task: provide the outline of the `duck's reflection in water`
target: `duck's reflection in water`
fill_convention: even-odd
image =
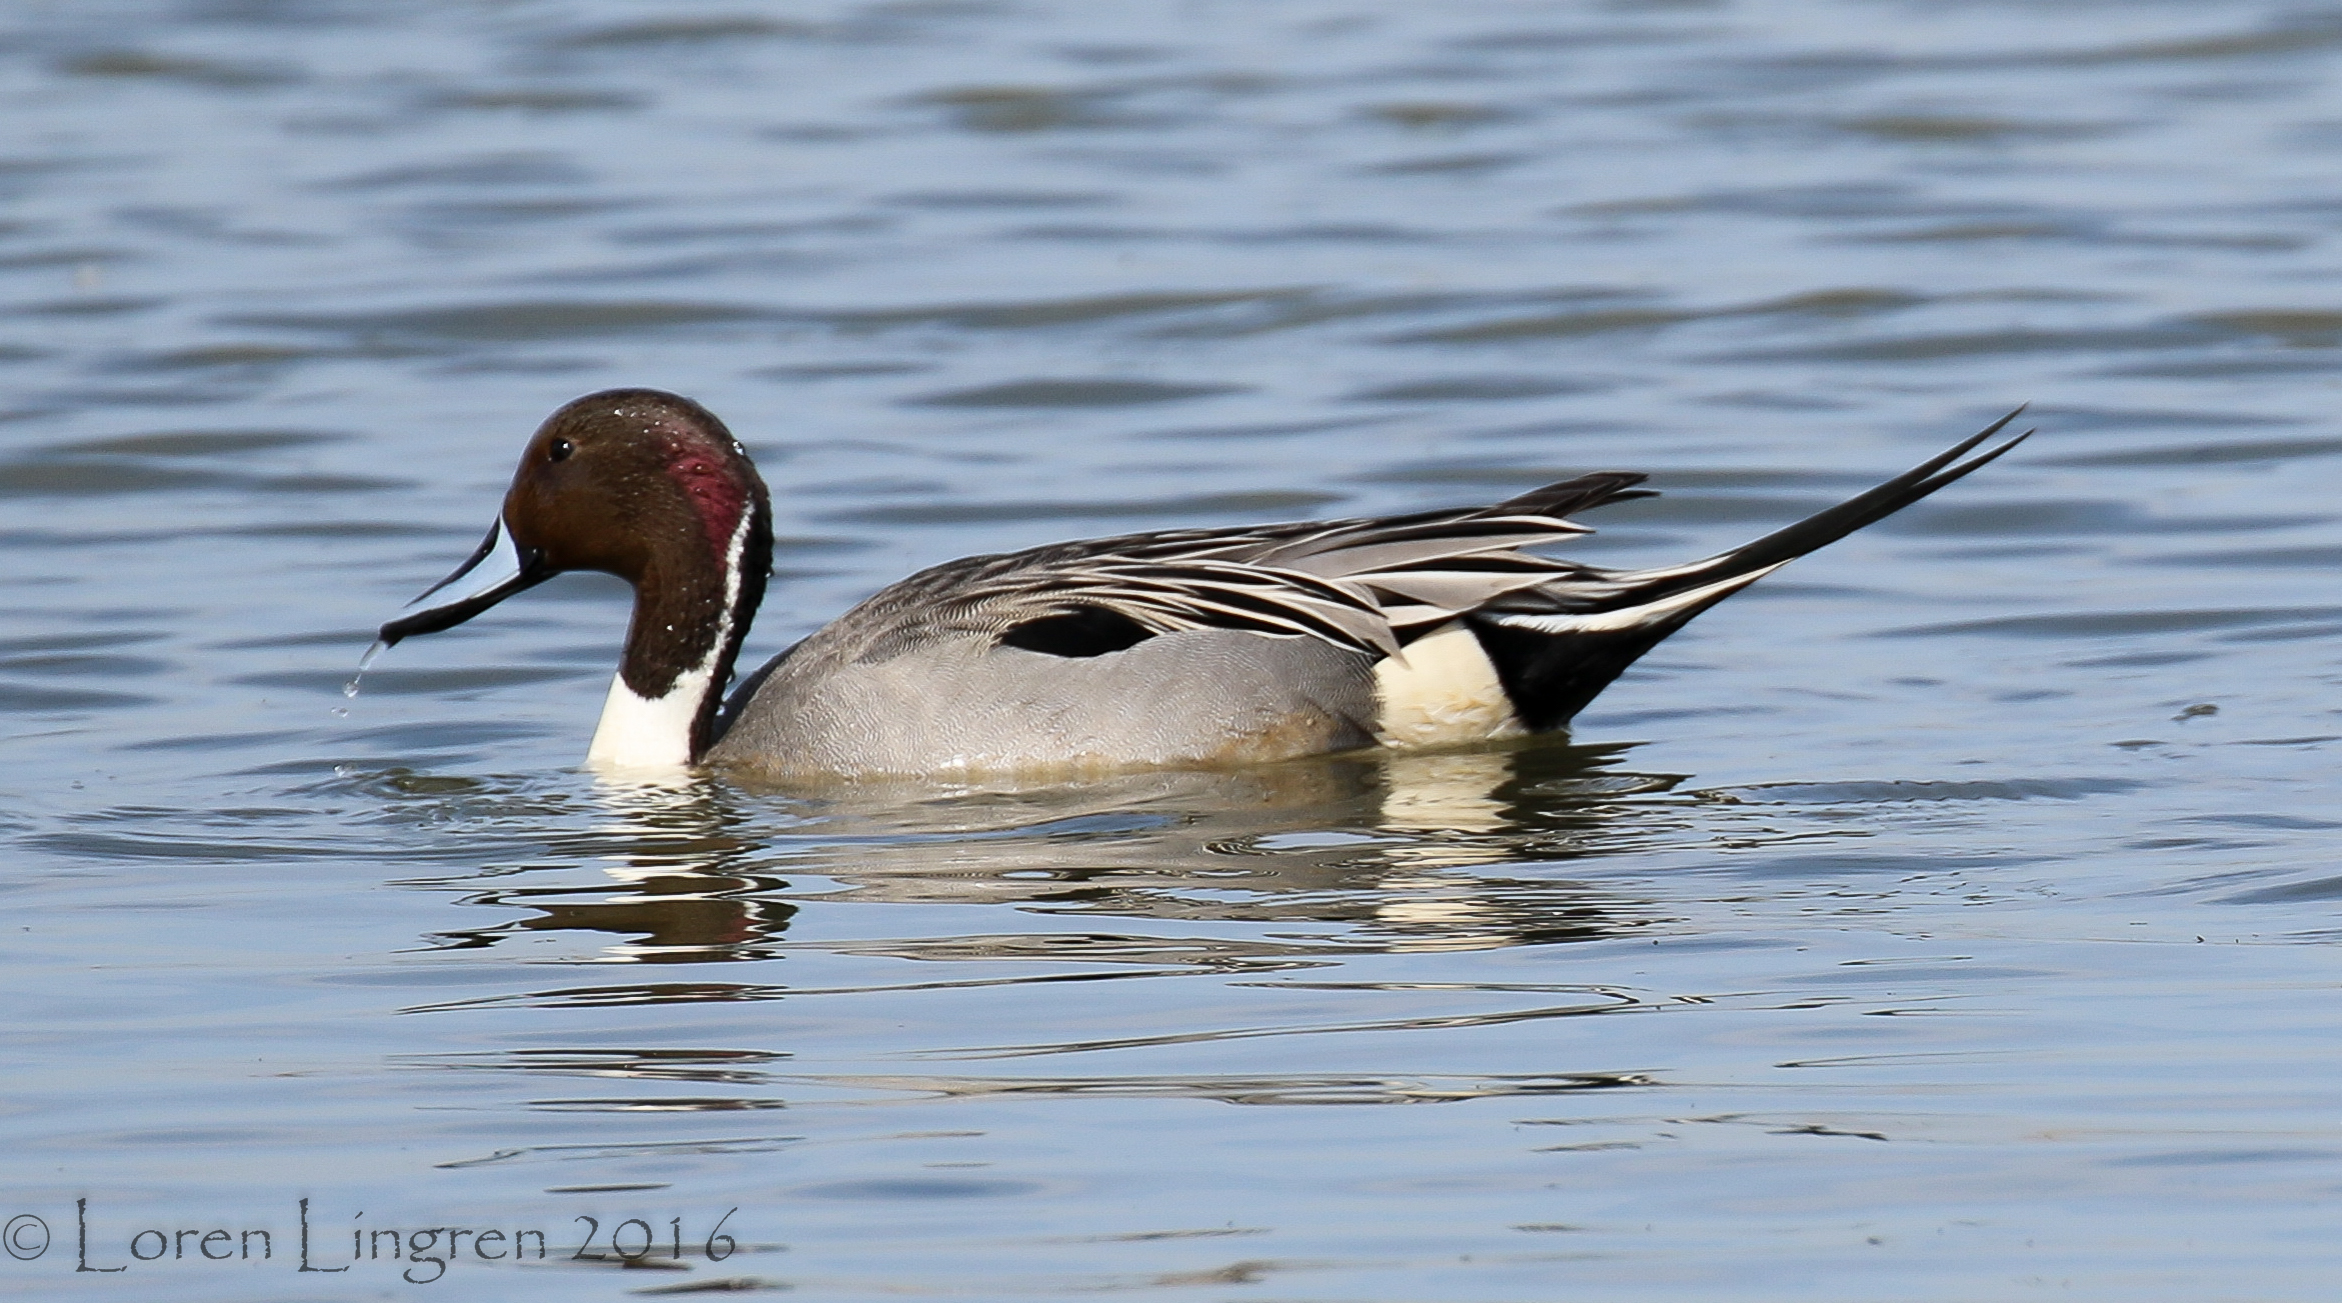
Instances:
[[[770,943],[784,932],[800,906],[775,894],[789,884],[750,867],[767,858],[765,845],[720,787],[698,778],[599,780],[594,795],[609,817],[596,821],[582,840],[589,849],[595,880],[494,888],[471,895],[467,902],[497,907],[526,906],[530,915],[485,928],[453,930],[440,935],[448,948],[489,946],[516,934],[594,932],[624,935],[630,940],[605,947],[594,958],[603,962],[701,962],[771,958],[778,954]],[[556,849],[573,849],[569,838]]]
[[[845,955],[942,961],[1011,960],[1172,966],[1189,972],[1276,969],[1344,953],[1489,949],[1613,936],[1651,921],[1644,905],[1551,873],[1556,863],[1647,845],[1672,818],[1621,798],[1672,788],[1678,777],[1620,770],[1621,750],[1544,742],[1442,754],[1364,753],[1225,772],[1162,772],[1048,784],[882,784],[766,790],[728,779],[599,783],[590,881],[525,874],[469,897],[472,904],[530,911],[526,916],[445,935],[445,944],[483,946],[523,933],[611,933],[625,938],[577,961],[664,963],[766,959],[809,948]],[[857,910],[859,939],[791,940],[784,933],[802,908],[885,904],[1001,906],[977,933],[869,936],[893,911]],[[606,994],[621,1000],[759,998],[749,987],[725,996],[674,988]],[[1039,915],[1095,921],[1075,931],[1058,922],[1009,931],[1000,922]],[[1151,920],[1155,927],[1118,931],[1111,920]],[[1196,926],[1169,936],[1160,924]]]

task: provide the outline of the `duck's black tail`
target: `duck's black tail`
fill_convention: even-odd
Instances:
[[[1779,567],[1912,504],[2002,456],[2032,433],[2030,429],[1966,460],[1959,460],[1999,433],[2024,410],[2020,407],[1973,437],[1865,493],[1728,552],[1685,565],[1642,571],[1592,572],[1509,596],[1467,617],[1524,725],[1537,732],[1561,727],[1639,657],[1702,612]]]

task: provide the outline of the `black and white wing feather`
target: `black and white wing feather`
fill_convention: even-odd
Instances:
[[[938,628],[987,632],[1014,642],[1016,631],[1035,622],[1106,615],[1147,634],[1223,628],[1284,637],[1311,637],[1377,659],[1397,654],[1414,636],[1512,593],[1594,571],[1520,550],[1590,533],[1561,513],[1644,493],[1632,489],[1642,475],[1604,472],[1548,487],[1495,506],[1426,512],[1403,516],[1278,524],[1227,530],[1191,530],[1087,540],[1001,556],[970,558],[914,576],[871,600],[870,615],[895,615],[893,633],[864,654],[873,656]]]

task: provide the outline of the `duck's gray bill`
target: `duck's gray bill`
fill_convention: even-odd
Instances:
[[[394,646],[406,637],[440,631],[459,625],[509,597],[534,587],[558,573],[544,564],[542,555],[533,550],[523,552],[515,546],[510,570],[486,586],[461,599],[415,613],[382,625],[378,635],[383,646]],[[480,546],[454,571],[413,600],[420,601],[471,573],[494,551],[502,530],[500,521],[492,525]]]

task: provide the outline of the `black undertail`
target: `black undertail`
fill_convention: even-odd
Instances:
[[[1620,633],[1560,634],[1510,627],[1493,618],[1474,615],[1466,621],[1492,665],[1522,727],[1536,733],[1560,729],[1642,655],[1681,627],[1690,617],[1653,629],[1639,629]]]

